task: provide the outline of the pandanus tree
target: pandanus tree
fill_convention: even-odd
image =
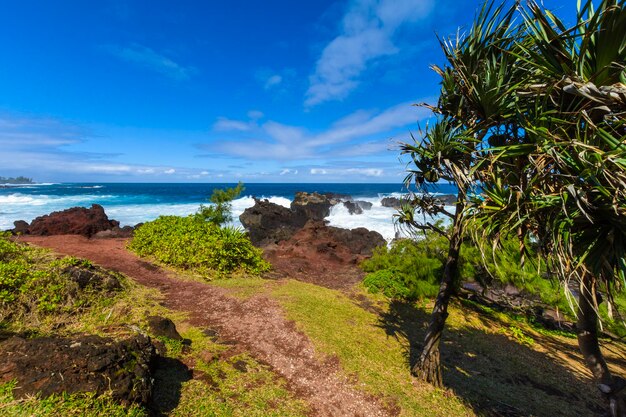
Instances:
[[[611,416],[626,416],[625,379],[611,374],[601,351],[598,337],[599,309],[603,297],[611,303],[614,293],[626,285],[626,54],[626,8],[624,0],[601,0],[596,8],[589,0],[578,4],[578,19],[572,27],[568,27],[554,15],[533,1],[520,11],[522,29],[514,46],[506,52],[515,58],[519,79],[511,85],[516,109],[514,115],[504,110],[503,130],[492,134],[491,146],[482,146],[477,153],[472,173],[482,181],[483,193],[469,206],[467,218],[476,224],[480,240],[496,243],[503,237],[512,234],[517,235],[522,243],[531,241],[538,247],[540,256],[554,275],[561,279],[566,289],[577,285],[577,299],[572,298],[572,306],[576,314],[579,348],[601,391],[609,400]]]
[[[444,265],[440,286],[424,341],[422,353],[411,370],[414,375],[436,386],[443,386],[439,349],[441,337],[448,314],[448,305],[457,285],[458,265],[464,230],[464,215],[468,197],[476,183],[476,177],[472,173],[476,160],[475,151],[494,126],[499,126],[509,113],[502,114],[502,108],[514,113],[514,101],[507,92],[511,80],[515,78],[514,57],[505,52],[513,46],[517,29],[512,25],[516,7],[507,8],[503,5],[495,7],[490,3],[484,6],[471,29],[467,35],[440,41],[447,63],[444,67],[432,66],[441,77],[441,94],[436,106],[422,105],[429,107],[437,117],[436,123],[429,127],[410,143],[401,144],[401,152],[410,157],[405,182],[409,190],[415,189],[398,214],[399,223],[410,228],[422,230],[428,229],[441,234],[449,240],[448,256]],[[448,211],[431,192],[439,181],[447,181],[457,185],[458,195],[453,213]],[[446,215],[451,221],[450,229],[445,230],[430,222],[420,220],[419,215]]]

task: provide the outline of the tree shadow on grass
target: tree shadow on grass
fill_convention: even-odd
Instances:
[[[596,416],[605,414],[605,403],[598,393],[595,386],[582,366],[582,359],[573,346],[556,338],[542,336],[536,340],[517,333],[518,341],[509,325],[492,318],[456,308],[442,336],[441,358],[444,369],[443,376],[446,387],[452,390],[480,415],[493,416],[543,416],[547,417]],[[429,311],[419,308],[412,303],[393,301],[388,311],[379,314],[380,326],[387,334],[405,343],[408,368],[415,364],[421,352],[423,339],[430,315]],[[559,359],[549,352],[559,353]]]
[[[153,371],[154,384],[153,389],[152,398],[148,406],[151,417],[161,417],[167,415],[178,406],[181,396],[182,384],[192,378],[192,372],[187,366],[177,359],[160,356],[155,359]]]

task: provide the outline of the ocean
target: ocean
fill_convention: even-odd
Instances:
[[[11,229],[15,220],[32,221],[35,217],[76,206],[88,207],[93,204],[99,204],[103,206],[109,218],[120,221],[121,225],[131,225],[155,219],[160,215],[186,215],[196,212],[200,204],[207,204],[213,189],[233,186],[236,184],[160,183],[52,183],[14,186],[0,189],[0,230]],[[406,192],[402,184],[348,184],[312,183],[294,184],[246,183],[244,192],[241,197],[233,201],[232,208],[235,226],[240,226],[238,216],[247,208],[254,204],[253,197],[266,198],[273,202],[288,207],[297,191],[338,193],[351,195],[356,199],[373,203],[373,207],[360,215],[351,215],[343,205],[334,206],[326,220],[333,226],[348,228],[363,227],[380,232],[386,239],[391,240],[396,234],[392,216],[396,210],[381,206],[381,199],[388,196],[400,196]],[[453,185],[439,184],[438,192],[446,194],[456,194],[456,189]]]

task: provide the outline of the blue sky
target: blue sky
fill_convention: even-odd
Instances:
[[[477,0],[211,1],[0,1],[0,176],[28,175],[39,181],[186,182],[399,182],[403,179],[403,166],[394,147],[429,118],[428,112],[410,104],[436,101],[439,81],[428,65],[443,62],[435,34],[447,36],[469,26],[481,2]],[[561,15],[572,14],[575,2],[571,0],[544,1]]]

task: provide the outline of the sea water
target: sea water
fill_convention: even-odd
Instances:
[[[208,204],[208,199],[214,189],[234,186],[236,184],[126,183],[60,183],[56,184],[34,184],[15,186],[0,189],[0,230],[11,229],[15,220],[32,221],[35,217],[76,206],[88,207],[95,203],[103,206],[109,218],[117,220],[124,226],[152,220],[161,215],[175,215],[184,216],[196,212],[200,204]],[[395,209],[382,206],[381,201],[383,197],[400,197],[407,193],[402,184],[315,184],[311,183],[293,184],[247,183],[241,197],[233,201],[232,206],[233,221],[234,226],[241,226],[238,217],[247,208],[253,206],[255,198],[264,198],[288,208],[297,191],[345,194],[350,195],[356,200],[363,200],[373,204],[371,210],[365,210],[361,215],[351,215],[342,204],[332,207],[330,214],[326,219],[333,226],[352,229],[358,227],[363,227],[380,232],[387,240],[393,239],[399,232],[393,220]],[[446,194],[456,194],[455,186],[439,183],[437,191]]]

